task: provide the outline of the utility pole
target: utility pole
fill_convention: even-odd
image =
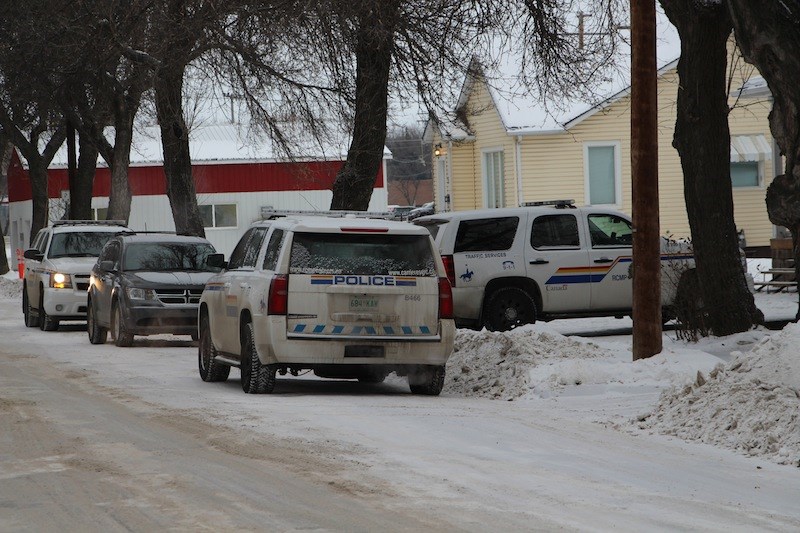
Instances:
[[[651,357],[662,351],[660,242],[658,184],[657,82],[656,52],[656,21],[655,0],[631,0],[632,83],[631,146],[632,180],[632,209],[634,230],[633,253],[633,360]]]

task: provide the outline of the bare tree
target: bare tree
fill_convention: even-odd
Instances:
[[[767,190],[766,201],[769,218],[774,224],[787,227],[791,231],[793,242],[795,279],[800,281],[800,87],[797,83],[795,74],[800,66],[800,3],[796,0],[771,0],[754,3],[741,0],[727,0],[737,41],[746,60],[756,66],[767,82],[772,94],[773,106],[770,116],[770,129],[786,160],[784,173],[776,177]],[[800,306],[795,319],[800,321]]]
[[[0,198],[7,196],[7,174],[12,154],[13,146],[8,140],[6,136],[0,133]],[[9,265],[8,258],[6,254],[5,243],[5,233],[7,229],[4,225],[5,221],[0,219],[0,275],[6,274],[9,270]]]
[[[708,327],[715,335],[725,335],[748,330],[755,324],[763,322],[763,314],[755,305],[753,297],[748,288],[741,262],[738,238],[733,216],[733,203],[729,156],[730,148],[727,60],[727,44],[732,28],[727,9],[718,2],[699,2],[695,0],[660,0],[665,12],[680,34],[681,42],[681,55],[678,65],[679,84],[677,106],[678,116],[672,145],[679,151],[684,177],[684,192],[696,264],[696,282],[687,285],[703,303],[699,308]]]
[[[387,163],[387,176],[385,176],[387,187],[398,191],[405,200],[405,205],[417,205],[418,201],[418,192],[422,183],[431,179],[431,151],[426,149],[423,143],[421,127],[405,127],[390,131],[386,140],[386,146],[391,151],[392,157]]]
[[[78,174],[96,164],[98,154],[102,156],[110,168],[111,184],[108,211],[108,219],[129,220],[131,204],[131,191],[128,175],[135,117],[139,109],[144,93],[152,87],[152,73],[149,63],[141,61],[136,51],[147,47],[151,41],[149,12],[150,2],[137,0],[83,0],[77,7],[79,17],[73,32],[97,36],[91,45],[83,48],[84,58],[81,69],[73,72],[68,86],[61,93],[61,104],[81,134],[81,156]],[[113,145],[106,136],[106,126],[113,126]],[[83,180],[84,186],[91,185]]]
[[[52,97],[53,82],[61,78],[63,70],[49,63],[50,68],[32,68],[36,54],[47,54],[40,46],[43,36],[55,36],[66,20],[53,16],[54,4],[49,2],[25,2],[21,0],[10,0],[0,21],[0,32],[3,36],[3,43],[0,47],[0,125],[27,162],[32,191],[33,211],[31,238],[48,223],[48,179],[47,168],[64,139],[65,130],[62,116]]]

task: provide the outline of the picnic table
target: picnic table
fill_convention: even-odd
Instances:
[[[795,275],[795,268],[772,268],[759,273],[763,275],[764,279],[759,281],[754,281],[755,291],[760,291],[766,287],[766,292],[770,293],[770,288],[774,288],[776,293],[793,287],[797,287],[797,281],[794,279]],[[771,274],[772,278],[767,281],[766,276]]]

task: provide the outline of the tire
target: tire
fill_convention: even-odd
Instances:
[[[59,325],[58,319],[55,319],[46,313],[43,300],[44,294],[44,290],[43,288],[40,289],[39,308],[39,326],[40,330],[45,331],[54,331],[58,329]]]
[[[252,323],[248,323],[245,328],[242,344],[241,365],[240,364],[242,389],[245,393],[252,394],[267,394],[273,391],[276,379],[276,365],[262,365],[255,346],[254,332]]]
[[[201,328],[198,351],[198,366],[201,379],[206,382],[223,382],[227,380],[230,372],[230,366],[215,361],[214,357],[218,354],[212,342],[208,324],[208,317],[201,317]]]
[[[112,314],[111,327],[112,337],[116,346],[121,347],[132,347],[134,335],[126,329],[120,306],[118,302],[114,302],[112,309]]]
[[[90,300],[87,307],[87,332],[91,344],[105,344],[107,339],[108,332],[107,328],[104,328],[99,325],[96,320],[96,313],[93,302]]]
[[[24,322],[27,327],[39,327],[39,317],[37,313],[31,308],[30,303],[27,292],[27,288],[25,284],[23,287],[23,302],[22,304],[23,308]]]
[[[507,331],[525,324],[535,323],[537,313],[535,301],[528,292],[518,287],[503,287],[493,292],[487,300],[484,311],[483,323],[486,328],[492,331]]]
[[[412,393],[418,395],[438,396],[441,392],[444,384],[445,374],[445,366],[420,366],[408,375],[409,386]]]

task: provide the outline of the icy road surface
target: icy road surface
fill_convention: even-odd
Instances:
[[[24,328],[19,299],[0,299],[0,531],[108,531],[187,530],[468,531],[593,530],[800,531],[800,469],[725,449],[634,429],[636,416],[653,409],[668,381],[564,386],[510,401],[446,394],[437,398],[411,396],[404,380],[392,377],[380,386],[320,380],[310,375],[279,380],[273,395],[245,395],[240,389],[238,369],[222,384],[203,383],[196,373],[196,345],[184,337],[137,338],[132,349],[90,345],[82,323],[65,324],[57,333]],[[698,369],[683,369],[688,376],[711,369],[715,355],[695,351]],[[597,349],[619,350],[620,339]]]

